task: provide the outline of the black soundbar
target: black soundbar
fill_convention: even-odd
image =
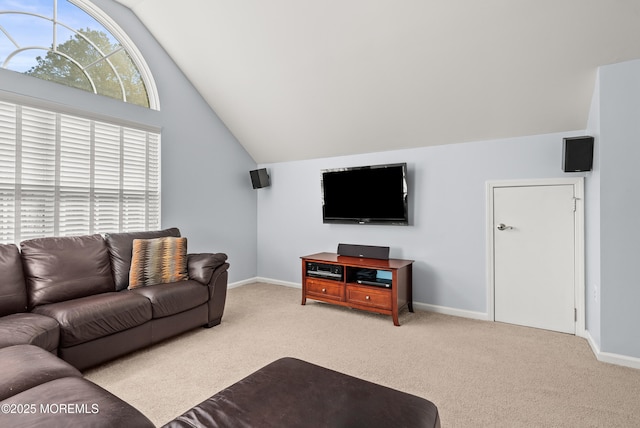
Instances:
[[[339,243],[337,251],[338,255],[365,258],[369,258],[387,260],[389,259],[389,253],[390,249],[389,247],[379,246],[361,245],[347,244]]]

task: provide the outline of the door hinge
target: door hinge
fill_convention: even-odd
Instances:
[[[574,322],[577,322],[577,308],[574,308]]]

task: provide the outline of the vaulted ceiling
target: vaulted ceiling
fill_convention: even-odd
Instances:
[[[116,0],[134,11],[257,163],[267,163],[586,129],[598,66],[640,58],[640,0],[180,0]]]

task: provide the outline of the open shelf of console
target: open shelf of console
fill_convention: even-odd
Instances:
[[[412,300],[412,268],[413,260],[393,259],[384,260],[378,259],[343,256],[333,253],[318,253],[302,257],[302,305],[306,304],[307,298],[328,303],[392,316],[394,324],[399,327],[398,312],[406,306],[413,313]]]

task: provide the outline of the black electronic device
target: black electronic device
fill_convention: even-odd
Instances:
[[[392,272],[389,271],[367,268],[352,268],[348,270],[347,279],[348,282],[354,282],[358,284],[387,288],[392,288]]]
[[[343,266],[338,265],[328,264],[313,262],[307,262],[306,267],[306,272],[307,276],[310,276],[339,281],[342,281],[344,272]]]
[[[563,139],[563,148],[562,167],[564,172],[576,172],[591,171],[593,163],[594,137],[588,136],[581,136],[579,137],[568,137]]]
[[[339,243],[337,250],[338,255],[355,257],[388,260],[390,249],[389,247],[364,245],[347,244]]]
[[[266,187],[270,186],[270,177],[266,169],[266,168],[259,169],[250,171],[250,175],[253,189],[257,189]]]
[[[403,163],[332,169],[322,170],[323,223],[385,224],[402,225],[408,225],[408,203],[407,164]]]
[[[372,281],[368,280],[357,280],[356,282],[359,284],[363,285],[367,285],[385,288],[392,288],[392,280],[386,279],[377,279]]]

